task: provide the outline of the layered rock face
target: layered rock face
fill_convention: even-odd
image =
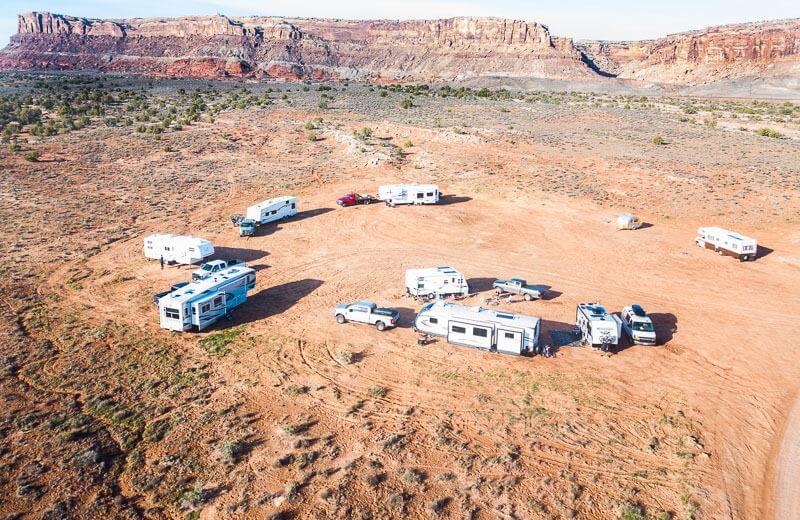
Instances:
[[[486,77],[598,80],[610,76],[652,83],[691,85],[747,76],[800,76],[800,20],[793,20],[724,26],[647,41],[623,42],[574,41],[552,36],[546,26],[537,23],[493,18],[459,18],[423,21],[355,21],[264,17],[230,18],[223,16],[163,19],[96,20],[36,12],[20,15],[18,32],[0,53],[0,69],[92,69],[174,77],[278,77],[290,79],[358,79],[377,82],[450,81]]]
[[[633,42],[601,42],[577,41],[575,45],[599,67],[619,77],[660,83],[695,84],[745,76],[772,77],[783,76],[800,77],[800,20],[784,20],[780,21],[730,25],[715,27],[704,30],[672,35],[656,40]]]
[[[171,19],[121,20],[116,21],[90,20],[46,13],[30,13],[19,16],[19,31],[0,55],[0,68],[90,68],[108,71],[125,71],[152,75],[206,77],[229,76],[264,76],[293,78],[360,78],[373,81],[450,81],[465,77],[486,75],[561,78],[590,75],[571,41],[552,37],[544,25],[513,20],[460,18],[426,21],[347,21],[314,19],[256,18],[233,19],[222,16]]]

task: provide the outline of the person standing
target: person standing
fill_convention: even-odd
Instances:
[[[164,268],[164,259],[163,255],[161,255],[160,260],[160,265],[162,271]]]

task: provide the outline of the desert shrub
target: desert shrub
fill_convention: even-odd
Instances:
[[[8,148],[10,152],[15,153],[21,151],[21,146],[17,143],[11,143]]]
[[[400,103],[400,108],[405,109],[409,109],[413,107],[414,107],[413,100],[409,97],[405,97]]]
[[[354,360],[354,356],[352,352],[348,350],[339,350],[336,354],[336,358],[340,363],[345,364],[352,364]]]
[[[313,121],[309,121],[305,123],[304,128],[307,130],[313,130],[317,129],[317,126],[315,122]]]
[[[388,96],[388,92],[385,90],[381,90],[381,92],[379,94],[380,97],[386,97]]]
[[[402,148],[408,148],[413,147],[413,143],[409,140],[405,140],[401,145]]]
[[[216,445],[216,452],[219,459],[223,462],[229,464],[235,464],[246,451],[246,445],[242,442],[238,440],[226,440]]]
[[[385,387],[380,386],[376,386],[369,389],[369,395],[375,398],[382,398],[386,396],[388,391]]]
[[[317,141],[318,137],[316,133],[314,132],[309,132],[308,131],[307,136],[308,141],[314,142]]]
[[[661,145],[665,144],[665,142],[664,138],[660,135],[656,135],[651,139],[652,144],[657,145]]]
[[[317,106],[320,109],[327,109],[328,107],[327,103],[324,101],[320,101]]]
[[[643,509],[639,506],[635,504],[627,503],[623,503],[619,505],[618,516],[619,520],[648,520],[646,515]]]
[[[285,388],[285,393],[289,395],[298,395],[307,393],[309,391],[309,387],[304,385],[300,386],[295,385],[291,385]]]
[[[214,356],[224,356],[230,352],[229,346],[243,333],[243,329],[240,327],[239,327],[228,330],[209,334],[208,336],[200,340],[199,345],[205,349],[208,354]]]
[[[31,162],[35,162],[39,159],[40,155],[38,151],[29,151],[24,154],[23,158],[27,161]]]
[[[782,134],[775,130],[768,128],[764,127],[766,128],[761,128],[756,131],[757,135],[773,138],[781,138]]]

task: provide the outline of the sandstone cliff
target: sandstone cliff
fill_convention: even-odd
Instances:
[[[693,85],[740,77],[800,77],[800,20],[793,20],[724,26],[642,42],[577,41],[552,36],[547,27],[538,23],[494,18],[461,18],[415,21],[354,21],[265,17],[231,18],[223,16],[158,19],[99,20],[33,12],[19,16],[18,32],[0,53],[0,69],[92,69],[178,77],[258,77],[356,79],[375,82],[416,81],[454,81],[488,77],[501,78],[539,78],[590,81],[616,77],[643,82]]]
[[[552,37],[545,26],[521,21],[487,18],[461,18],[425,21],[355,21],[273,18],[268,17],[234,19],[222,16],[170,19],[122,20],[90,20],[46,13],[30,13],[19,16],[19,31],[0,55],[0,68],[93,68],[108,71],[127,71],[152,75],[213,77],[220,76],[262,76],[296,78],[360,78],[373,81],[450,81],[465,77],[486,75],[567,78],[591,74],[582,63],[580,54],[568,40]]]
[[[652,82],[684,84],[690,85],[746,76],[766,77],[800,77],[800,20],[783,20],[778,21],[720,26],[698,31],[676,34],[655,40],[635,42],[605,42],[580,41],[575,44],[597,67],[618,77]]]

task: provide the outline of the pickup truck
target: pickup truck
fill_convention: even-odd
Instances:
[[[202,280],[224,269],[235,265],[244,264],[244,261],[233,259],[223,259],[221,260],[213,260],[202,264],[199,268],[192,272],[192,280]]]
[[[657,344],[657,339],[655,329],[651,319],[640,305],[631,305],[623,308],[621,314],[622,328],[631,338],[634,344],[641,345],[649,345],[653,346]]]
[[[526,280],[519,278],[512,278],[507,280],[497,280],[493,283],[493,287],[498,294],[508,293],[515,294],[521,294],[526,301],[529,301],[541,298],[541,289],[527,284]]]
[[[378,201],[378,199],[366,194],[349,193],[339,198],[335,201],[339,206],[345,207],[370,204]]]
[[[387,328],[397,326],[399,318],[399,312],[395,309],[378,307],[374,302],[364,301],[360,301],[352,304],[341,304],[336,306],[334,310],[334,317],[339,324],[343,324],[349,321],[374,325],[378,331],[382,331]]]

